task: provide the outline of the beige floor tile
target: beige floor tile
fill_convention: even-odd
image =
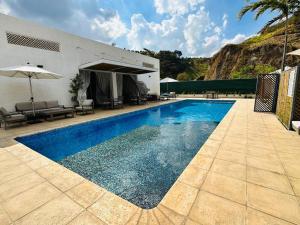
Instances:
[[[21,176],[31,172],[33,171],[27,166],[23,164],[19,164],[21,165],[17,165],[12,168],[13,167],[9,167],[1,170],[0,173],[0,184],[7,182]]]
[[[178,213],[182,215],[187,215],[195,199],[198,192],[198,189],[197,189],[193,187],[177,181],[165,196],[161,202],[161,204],[162,204],[168,208],[173,210]]]
[[[246,164],[246,158],[245,154],[236,152],[228,151],[221,151],[217,154],[216,158],[232,162],[236,163],[245,164]]]
[[[22,164],[22,161],[21,161],[16,158],[14,159],[1,161],[0,166],[0,175],[8,170],[9,170],[16,167],[17,166]]]
[[[253,208],[262,211],[266,213],[293,223],[300,224],[300,209],[298,201],[296,197],[291,195],[286,194],[256,185],[248,183],[247,186],[248,205]]]
[[[142,209],[138,209],[136,213],[130,218],[129,222],[126,223],[126,225],[137,225],[140,217],[141,215]]]
[[[15,156],[8,152],[3,150],[0,150],[0,164],[2,161],[13,160],[15,159]]]
[[[223,142],[223,143],[220,148],[221,151],[231,151],[241,153],[246,153],[247,151],[247,146],[245,144],[241,144],[240,142],[240,144],[237,142]]]
[[[280,161],[276,160],[270,160],[262,159],[258,157],[255,157],[247,156],[247,165],[253,167],[257,168],[274,172],[282,174],[284,174],[284,170],[282,166]]]
[[[202,191],[200,191],[196,201],[191,210],[189,214],[189,218],[196,222],[200,223],[202,225],[217,225],[215,224],[222,225],[244,225],[245,221],[246,207],[241,205],[209,193]]]
[[[175,225],[159,210],[158,208],[154,208],[153,210],[154,214],[158,221],[160,225]]]
[[[298,163],[290,163],[292,162],[286,163],[284,161],[283,165],[284,163],[284,167],[288,176],[294,177],[296,178],[300,178],[300,164]]]
[[[115,224],[117,225],[126,224],[132,216],[136,213],[138,208],[132,204],[126,201],[110,192],[106,192],[99,200],[90,207],[88,208],[88,212],[89,211],[99,218],[99,219],[108,224]]]
[[[213,194],[229,199],[229,200],[237,202],[241,204],[245,204],[246,202],[246,182],[241,180],[236,179],[215,173],[209,173],[201,189]]]
[[[45,203],[58,196],[60,193],[57,189],[45,181],[44,183],[43,183],[16,196],[8,200],[3,202],[3,206],[13,220],[16,220],[28,213],[34,210]]]
[[[29,173],[22,176],[18,177],[1,185],[0,186],[0,197],[4,200],[6,200],[16,195],[33,187],[45,181],[46,180],[38,175],[39,174],[33,173]]]
[[[211,169],[211,171],[227,176],[238,179],[242,180],[246,180],[246,166],[241,164],[231,162],[217,159],[215,159],[214,163]]]
[[[198,154],[203,155],[210,157],[215,157],[216,153],[217,155],[218,147],[213,147],[205,144],[200,150]]]
[[[234,137],[230,136],[225,136],[223,140],[226,144],[230,144],[228,143],[234,144],[230,147],[232,147],[236,144],[239,145],[243,145],[247,144],[247,140],[245,136],[244,138],[242,137],[237,137],[235,134]],[[237,147],[236,149],[238,149]],[[241,151],[240,149],[239,151]]]
[[[202,225],[200,224],[195,222],[189,219],[188,218],[184,224],[187,225]]]
[[[247,154],[253,157],[256,157],[268,160],[278,160],[278,155],[277,157],[276,152],[268,149],[257,148],[253,147],[249,147],[247,151]]]
[[[90,206],[94,203],[106,192],[105,189],[101,188],[101,187],[86,180],[87,181],[85,181],[74,187],[65,193],[69,196],[69,197],[79,204],[85,208],[89,207]]]
[[[56,163],[52,162],[50,164],[44,167],[42,167],[36,170],[37,173],[41,176],[48,180],[52,179],[53,178],[58,175],[63,174],[67,171],[67,169],[60,165]]]
[[[280,158],[283,162],[290,163],[300,163],[300,150],[299,151],[298,153],[279,152],[278,153],[278,154]],[[300,149],[300,147],[298,148]]]
[[[101,220],[90,213],[86,211],[84,212],[78,216],[73,220],[69,223],[67,224],[70,225],[107,225],[104,222],[100,221]]]
[[[31,169],[36,170],[42,167],[49,165],[51,162],[52,161],[44,157],[39,157],[39,158],[32,160],[28,162],[27,163],[27,164]]]
[[[248,147],[262,148],[267,149],[273,150],[275,149],[273,145],[274,144],[270,142],[260,141],[248,140],[248,144],[247,142]]]
[[[297,196],[300,196],[300,179],[298,178],[294,178],[290,177],[289,179],[290,181],[294,191]]]
[[[249,182],[263,186],[269,188],[279,191],[289,194],[293,194],[293,190],[292,189],[289,181],[287,177],[283,175],[269,171],[259,169],[252,167],[248,167],[247,170],[247,182]]]
[[[149,215],[148,210],[142,210],[142,212],[138,222],[138,225],[147,225],[148,223]]]
[[[178,180],[186,184],[190,185],[194,187],[199,188],[203,182],[206,176],[207,172],[207,170],[200,169],[199,167],[195,166],[192,164],[190,164],[179,177]]]
[[[58,174],[49,180],[49,182],[50,182],[59,189],[64,192],[68,190],[82,182],[84,179],[84,178],[77,174],[73,172],[66,170],[64,173],[60,174]]]
[[[21,161],[26,162],[36,159],[40,157],[40,156],[41,155],[34,151],[22,144],[17,144],[8,148],[8,151],[21,160]]]
[[[247,225],[292,225],[292,223],[287,222],[266,214],[250,208],[248,206],[247,211]]]
[[[150,225],[160,225],[157,218],[156,217],[153,210],[149,210],[149,214],[148,223]]]
[[[2,207],[0,205],[0,224],[3,225],[8,225],[12,223],[11,219],[9,217]]]
[[[172,210],[160,204],[161,205],[158,205],[159,210],[175,225],[179,225],[183,223],[184,219],[185,219],[184,216],[180,215]]]
[[[201,169],[208,170],[210,167],[213,161],[213,158],[206,156],[198,154],[196,154],[196,155],[193,159],[190,164],[194,165]]]
[[[74,202],[69,198],[63,194],[52,200],[36,210],[28,214],[16,222],[16,225],[30,225],[64,225],[68,223],[82,212],[83,212],[83,208]]]

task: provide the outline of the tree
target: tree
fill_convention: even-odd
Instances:
[[[269,10],[272,12],[277,11],[279,14],[269,21],[266,24],[260,32],[263,32],[272,25],[283,20],[284,20],[285,24],[285,37],[283,53],[282,59],[281,70],[284,71],[286,58],[288,39],[288,26],[289,16],[294,14],[299,13],[300,7],[300,1],[298,0],[257,0],[256,2],[252,2],[247,5],[240,10],[239,15],[239,19],[241,19],[247,12],[252,11],[250,12],[255,12],[255,20],[256,20],[263,14],[267,11]]]
[[[78,99],[78,91],[82,88],[83,82],[81,79],[80,75],[79,74],[75,74],[77,75],[73,78],[71,80],[70,86],[69,93],[72,95],[71,100],[74,104],[74,105],[78,105],[79,103],[77,99]]]

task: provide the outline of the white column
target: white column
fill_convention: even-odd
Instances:
[[[116,72],[112,72],[111,76],[111,80],[112,94],[112,98],[118,98],[117,82],[117,74]]]

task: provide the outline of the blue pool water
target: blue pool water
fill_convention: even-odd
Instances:
[[[101,119],[85,123],[27,136],[18,137],[17,140],[34,150],[57,162],[97,184],[139,206],[147,209],[155,207],[161,200],[175,181],[234,103],[233,101],[184,100],[179,102],[173,103],[112,117],[105,119]]]

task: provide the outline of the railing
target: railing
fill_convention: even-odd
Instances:
[[[256,92],[256,85],[257,79],[238,79],[234,80],[222,80],[200,81],[188,81],[178,82],[160,83],[161,93],[168,92],[176,92],[176,94],[199,94],[209,92],[215,92],[225,94],[251,94]]]

